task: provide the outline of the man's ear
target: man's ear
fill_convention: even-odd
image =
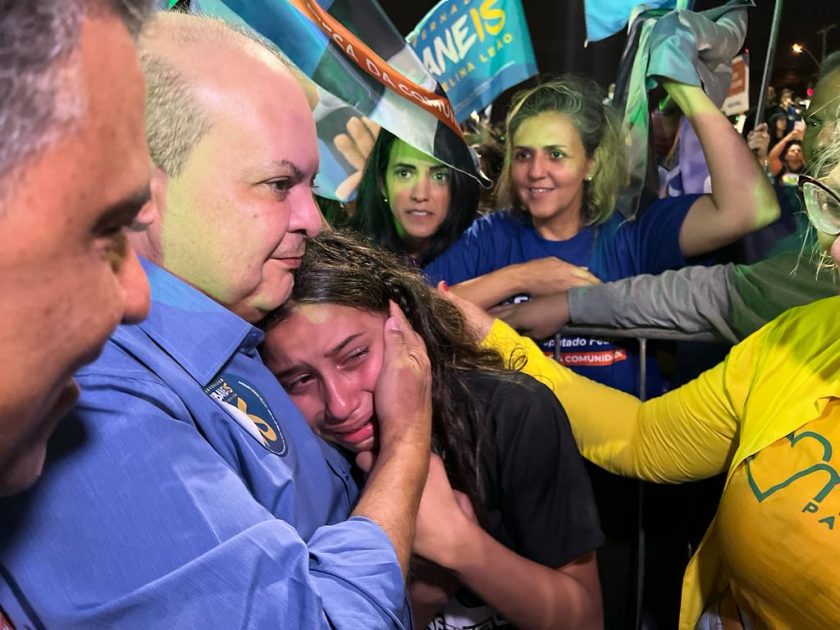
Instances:
[[[149,211],[155,213],[151,217],[149,223],[158,222],[161,220],[166,208],[166,195],[168,183],[168,174],[161,168],[155,167],[152,174],[150,186],[151,190],[151,203],[146,205],[151,207]]]
[[[138,254],[159,264],[162,260],[160,237],[163,216],[166,206],[166,195],[168,180],[168,175],[161,169],[154,166],[150,182],[150,198],[141,209],[135,221],[135,225],[140,229],[129,232],[128,237]]]
[[[160,221],[166,206],[166,191],[168,179],[168,175],[161,169],[154,166],[150,182],[150,199],[142,208],[137,216],[136,223],[145,226],[150,226]]]

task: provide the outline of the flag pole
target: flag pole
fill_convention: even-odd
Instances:
[[[783,6],[783,0],[776,0],[765,62],[756,110],[756,115],[754,125],[756,126],[764,121],[764,113],[767,97],[767,89],[774,61]]]

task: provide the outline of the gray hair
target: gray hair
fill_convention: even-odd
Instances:
[[[146,135],[152,162],[172,177],[177,177],[182,170],[192,150],[210,127],[208,117],[198,104],[189,83],[175,67],[161,56],[145,53],[140,57],[146,82],[146,106],[145,111]]]
[[[133,36],[137,35],[150,9],[150,0],[0,0],[0,196],[5,192],[5,184],[12,171],[47,147],[80,118],[86,105],[82,95],[76,88],[78,69],[74,63],[83,19],[89,16],[113,15],[120,18]]]
[[[224,45],[230,43],[237,45],[252,43],[270,52],[297,76],[298,72],[272,42],[243,24],[229,23],[217,18],[175,11],[157,14],[145,27],[140,38],[141,62],[146,82],[146,135],[152,162],[172,177],[177,177],[181,172],[192,150],[212,125],[210,118],[196,99],[191,79],[179,67],[179,58],[166,53],[157,45],[159,40],[176,44],[180,55],[185,55],[189,47],[202,44]]]

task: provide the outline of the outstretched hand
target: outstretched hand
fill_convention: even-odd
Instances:
[[[494,316],[503,320],[519,332],[534,339],[545,339],[554,335],[562,329],[568,322],[570,317],[568,299],[568,292],[565,291],[551,295],[534,298],[528,301],[515,304],[506,304],[493,307],[489,312]]]
[[[522,264],[523,270],[527,275],[527,293],[533,297],[545,296],[564,291],[574,287],[599,284],[600,280],[586,268],[572,264],[555,257],[540,258]]]

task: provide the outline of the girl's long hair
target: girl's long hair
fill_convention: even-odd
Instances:
[[[288,317],[302,304],[336,304],[361,310],[388,313],[390,300],[398,304],[413,328],[423,338],[431,364],[433,417],[432,439],[433,449],[443,458],[451,485],[469,496],[479,515],[484,497],[478,463],[484,418],[480,407],[471,390],[467,376],[470,371],[503,372],[503,359],[495,351],[480,347],[459,310],[427,285],[418,271],[403,264],[392,253],[379,248],[355,234],[330,231],[308,241],[302,264],[296,273],[293,292],[289,300],[265,319],[262,327],[267,329]]]

